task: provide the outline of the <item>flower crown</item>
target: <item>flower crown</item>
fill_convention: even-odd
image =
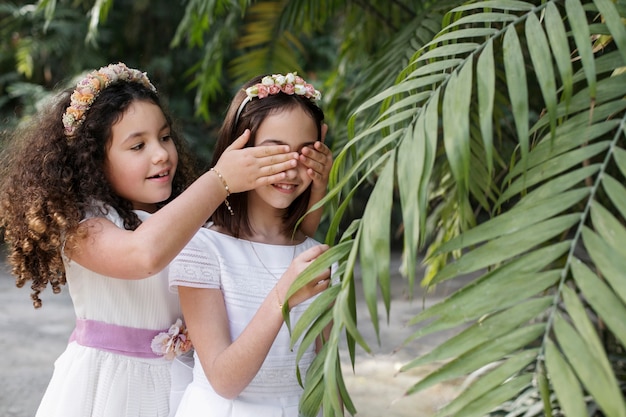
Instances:
[[[70,137],[74,135],[85,119],[85,114],[91,106],[98,96],[100,92],[112,84],[122,81],[131,82],[142,84],[151,90],[156,93],[156,88],[153,86],[145,73],[138,70],[129,68],[123,63],[119,63],[106,66],[92,72],[79,81],[70,99],[70,104],[63,115],[62,119],[66,136]]]
[[[304,79],[298,76],[296,71],[285,75],[279,74],[268,75],[262,78],[261,82],[251,86],[245,89],[246,97],[239,106],[235,120],[236,124],[242,111],[246,104],[256,97],[260,99],[283,92],[284,93],[290,95],[294,94],[308,98],[312,100],[321,100],[321,95],[320,91],[316,90],[314,86],[304,81]]]

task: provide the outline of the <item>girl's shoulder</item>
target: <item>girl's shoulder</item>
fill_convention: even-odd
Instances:
[[[186,246],[186,248],[202,249],[210,251],[220,251],[220,248],[225,247],[229,247],[239,244],[240,240],[229,235],[220,232],[211,228],[212,223],[207,223],[196,232],[196,233]]]
[[[92,200],[87,208],[86,208],[84,217],[82,221],[83,221],[95,218],[105,218],[109,220],[119,226],[123,227],[123,222],[121,218],[116,209],[109,205],[101,201],[97,200]]]
[[[307,249],[311,247],[316,246],[321,244],[322,243],[313,238],[306,236],[304,240],[300,245],[302,245]]]

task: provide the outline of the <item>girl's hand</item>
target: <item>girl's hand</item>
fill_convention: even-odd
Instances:
[[[303,147],[299,156],[299,159],[302,164],[307,167],[307,173],[313,181],[312,186],[312,192],[323,196],[325,194],[332,165],[333,160],[331,150],[321,141],[317,141],[311,146]],[[327,130],[327,125],[323,125],[322,133],[324,138]]]
[[[321,140],[316,142],[311,146],[302,147],[299,160],[307,169],[307,173],[312,180],[310,197],[307,211],[325,197],[327,190],[329,175],[332,165],[332,152],[324,143],[328,128],[327,124],[323,124],[321,131]],[[301,224],[300,228],[307,236],[314,236],[321,220],[323,213],[323,206],[307,214]]]
[[[283,180],[286,176],[285,171],[296,167],[298,162],[298,152],[289,152],[289,147],[285,145],[265,146],[244,148],[250,137],[250,132],[248,129],[227,148],[216,163],[215,169],[221,173],[229,188],[230,192],[239,192],[251,190],[260,186],[272,184]]]
[[[309,266],[319,256],[329,249],[329,245],[321,244],[308,249],[295,257],[288,269],[282,276],[276,286],[276,296],[279,298],[277,303],[282,304],[289,288],[301,272]],[[299,290],[288,299],[290,309],[316,295],[328,288],[330,281],[330,269],[312,279],[308,284]]]

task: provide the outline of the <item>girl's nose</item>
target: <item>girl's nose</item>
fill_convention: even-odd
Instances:
[[[286,177],[286,179],[291,180],[293,180],[297,178],[298,174],[298,167],[294,168],[292,168],[285,171]]]
[[[153,154],[153,159],[154,163],[158,163],[166,161],[169,159],[169,150],[165,147],[163,145],[159,144],[156,148]]]

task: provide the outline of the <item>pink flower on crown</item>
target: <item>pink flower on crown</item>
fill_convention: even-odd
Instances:
[[[277,94],[281,91],[281,87],[279,85],[275,84],[274,85],[268,86],[268,93],[269,95],[273,95]]]
[[[294,84],[289,83],[282,86],[282,91],[286,94],[293,95],[295,91],[295,89]]]
[[[321,97],[321,93],[317,90],[314,87],[314,86],[308,83],[305,83],[305,91],[306,89],[305,95],[314,99],[315,100],[319,100]]]
[[[117,78],[121,80],[128,80],[130,75],[124,68],[117,66],[113,67],[110,67],[104,68],[101,72],[105,75],[110,79],[114,79]]]
[[[270,91],[269,86],[262,84],[258,84],[257,86],[257,88],[258,86],[256,95],[261,99],[267,97],[270,93]]]

